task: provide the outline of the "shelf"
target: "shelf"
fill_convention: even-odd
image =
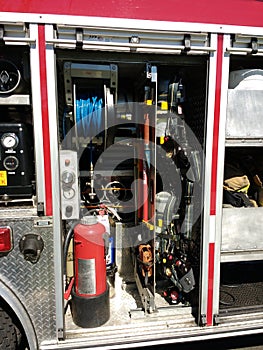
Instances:
[[[225,146],[228,147],[262,147],[263,145],[263,135],[262,138],[226,138],[225,142]]]
[[[221,254],[221,260],[225,262],[230,261],[255,260],[262,259],[263,245],[262,237],[263,215],[263,207],[251,208],[236,208],[223,208],[222,223],[222,231]]]

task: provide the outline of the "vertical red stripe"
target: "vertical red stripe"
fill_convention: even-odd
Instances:
[[[220,121],[220,113],[221,91],[222,74],[223,52],[223,35],[219,34],[217,41],[217,53],[216,72],[215,95],[214,118],[213,132],[212,155],[211,180],[210,207],[210,215],[216,215],[216,194],[217,180],[218,158],[219,127]],[[214,273],[215,246],[214,241],[209,243],[208,258],[208,283],[207,306],[207,325],[209,326],[213,325],[213,295]]]
[[[46,206],[45,211],[46,215],[52,215],[52,189],[51,170],[50,147],[49,121],[48,108],[47,85],[46,59],[45,40],[45,25],[39,25],[38,29],[39,51],[40,73],[41,102],[42,120],[43,144],[44,155],[45,187]]]
[[[210,206],[210,215],[216,215],[216,194],[217,176],[218,154],[218,141],[219,133],[220,111],[221,88],[222,72],[223,48],[223,35],[219,34],[218,37],[218,43],[217,47],[218,49],[217,53],[216,76],[215,96],[214,119],[213,135],[212,154],[212,159],[211,182]]]
[[[214,252],[215,244],[213,243],[209,243],[209,250],[208,269],[208,293],[207,300],[208,298],[207,305],[207,326],[209,326],[213,325],[213,292],[214,272]]]
[[[144,164],[143,175],[143,220],[146,222],[148,222],[149,216],[149,209],[148,192],[148,181],[147,172]]]

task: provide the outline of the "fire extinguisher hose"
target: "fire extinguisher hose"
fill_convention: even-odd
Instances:
[[[78,221],[76,221],[71,224],[70,228],[67,233],[64,241],[63,254],[63,268],[64,280],[66,281],[67,267],[67,256],[70,242],[72,238],[74,231],[75,226],[80,222]],[[67,283],[66,283],[65,288],[67,289],[68,286]]]
[[[74,284],[75,279],[76,278],[72,277],[68,286],[65,290],[64,294],[64,298],[67,302],[68,301],[71,294],[72,289]]]

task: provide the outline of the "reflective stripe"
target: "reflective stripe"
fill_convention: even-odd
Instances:
[[[215,242],[214,242],[216,238],[215,233],[215,221],[217,197],[217,182],[218,160],[218,149],[219,135],[220,113],[221,91],[222,75],[223,53],[223,34],[218,35],[217,41],[217,45],[218,51],[217,50],[216,72],[215,93],[214,116],[212,151],[211,180],[210,203],[210,240],[208,248],[208,269],[207,302],[207,311],[206,318],[207,326],[213,326],[213,307],[214,291],[215,259]]]
[[[223,48],[223,35],[218,35],[218,47],[217,60],[216,88],[215,95],[214,118],[213,135],[212,156],[212,160],[211,181],[210,204],[210,215],[216,215],[216,195],[217,179],[218,157],[218,148],[219,134],[220,112],[221,86],[222,74],[222,70]]]
[[[209,243],[209,248],[208,255],[209,253],[208,262],[208,286],[207,305],[207,326],[212,326],[213,324],[213,295],[214,273],[214,269],[215,249],[215,243]]]
[[[45,186],[46,209],[45,214],[48,216],[52,216],[52,187],[51,170],[50,147],[49,121],[48,105],[47,88],[46,60],[46,55],[45,32],[45,25],[39,25],[38,29],[39,51],[40,73],[41,102],[42,122],[43,141],[44,159]]]

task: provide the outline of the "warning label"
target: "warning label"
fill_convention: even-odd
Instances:
[[[7,186],[7,171],[0,171],[0,186]]]

